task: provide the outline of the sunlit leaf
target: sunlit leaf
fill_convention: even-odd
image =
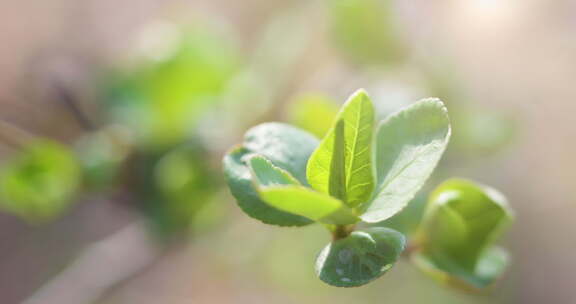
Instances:
[[[380,124],[377,130],[375,142],[375,162],[377,179],[376,188],[372,201],[362,206],[365,212],[362,216],[363,220],[370,223],[382,221],[393,216],[404,208],[415,196],[434,170],[446,147],[450,136],[450,126],[447,111],[442,102],[437,99],[425,99],[410,106],[391,116]]]
[[[71,151],[66,147],[54,142],[46,140],[36,140],[28,144],[11,159],[4,164],[0,176],[0,205],[3,209],[32,221],[40,221],[52,219],[65,211],[71,204],[81,177],[79,165]]]
[[[273,165],[270,161],[261,156],[257,155],[252,157],[248,160],[249,166],[253,176],[256,187],[262,199],[267,203],[277,209],[318,221],[329,224],[349,224],[356,223],[359,219],[340,201],[329,196],[301,186],[299,182],[286,171]]]
[[[282,226],[300,226],[312,223],[309,219],[282,211],[269,205],[261,200],[253,184],[252,174],[246,162],[256,154],[261,155],[270,160],[273,165],[285,170],[298,180],[301,184],[306,185],[305,169],[307,160],[318,144],[317,139],[308,133],[292,126],[278,123],[265,123],[251,129],[246,134],[243,146],[234,149],[225,156],[224,161],[225,173],[231,192],[244,212],[253,217],[265,223]]]
[[[328,284],[339,287],[355,287],[363,285],[381,276],[389,270],[397,260],[405,247],[405,237],[400,233],[390,229],[377,227],[352,232],[348,237],[334,241],[324,248],[317,258],[316,265],[316,271],[320,279]]]
[[[346,186],[346,167],[345,169],[346,161],[346,144],[344,132],[344,120],[339,120],[334,128],[333,151],[330,167],[330,171],[328,188],[328,192],[331,196],[343,201],[347,201]]]
[[[346,195],[345,203],[352,207],[357,206],[370,198],[374,185],[374,179],[372,169],[372,138],[374,119],[374,111],[373,106],[367,94],[362,89],[351,96],[337,116],[334,127],[327,133],[317,149],[310,158],[307,169],[308,180],[312,187],[321,192],[330,194],[330,184],[333,174],[341,174],[336,171],[331,171],[333,167],[333,158],[344,150],[345,154],[340,158],[344,160],[345,191]],[[343,149],[335,149],[335,136],[339,120],[342,121],[344,130]]]
[[[462,281],[476,288],[483,288],[492,283],[499,276],[505,268],[507,260],[507,254],[494,246],[494,242],[501,236],[503,230],[510,222],[513,216],[504,197],[496,191],[488,187],[477,185],[470,181],[454,179],[444,183],[432,194],[419,235],[420,248],[417,259],[424,262],[425,270],[434,269],[445,273],[450,276],[452,281]]]
[[[272,186],[270,187],[263,187],[259,189],[259,193],[264,201],[277,209],[303,216],[312,220],[328,224],[335,224],[340,225],[353,224],[359,221],[359,218],[354,215],[351,210],[340,201],[326,194],[314,191],[308,188],[300,186]]]
[[[292,176],[286,171],[280,168],[273,165],[270,161],[263,157],[259,155],[255,155],[248,160],[251,171],[257,185],[264,187],[279,185],[299,185],[300,183]]]
[[[265,123],[254,127],[246,132],[243,145],[247,150],[261,155],[268,159],[275,165],[287,171],[299,181],[303,184],[308,184],[306,178],[306,164],[312,153],[318,144],[318,140],[312,135],[302,130],[286,124],[278,123]]]

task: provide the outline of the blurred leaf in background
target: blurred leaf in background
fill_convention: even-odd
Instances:
[[[461,155],[480,156],[493,154],[500,151],[512,142],[516,136],[517,124],[515,119],[505,113],[482,109],[472,106],[465,106],[456,107],[453,121],[458,130],[454,132],[454,149],[458,149]]]
[[[132,140],[130,131],[119,125],[112,125],[101,129],[95,132],[87,134],[76,143],[76,148],[84,176],[84,183],[87,189],[100,191],[114,186],[121,172],[123,160],[125,161],[133,149],[132,144]]]
[[[185,235],[190,228],[195,216],[207,203],[211,201],[217,190],[220,182],[210,164],[208,155],[202,146],[195,142],[191,141],[175,147],[166,152],[158,153],[146,153],[139,159],[137,158],[140,175],[137,179],[137,185],[135,189],[138,199],[142,201],[144,213],[148,218],[154,231],[158,233],[160,237],[168,239]]]
[[[327,0],[332,24],[332,34],[338,47],[356,63],[365,64],[395,64],[402,63],[406,56],[406,49],[401,39],[396,16],[393,5],[393,1],[389,0]]]
[[[306,94],[296,98],[290,105],[288,110],[289,116],[288,120],[293,124],[311,133],[320,138],[322,138],[331,127],[334,120],[339,110],[339,108],[335,101],[326,96],[319,94]]]
[[[228,37],[207,26],[194,25],[180,26],[166,22],[159,22],[144,31],[141,43],[142,61],[138,62],[133,70],[121,71],[111,77],[108,82],[109,86],[107,102],[113,121],[132,127],[137,133],[138,137],[151,144],[172,144],[177,143],[190,134],[207,108],[216,101],[238,69],[239,63],[238,49]]]
[[[470,94],[450,63],[440,59],[439,63],[431,63],[423,69],[428,89],[432,95],[437,96],[445,100],[451,111],[452,122],[454,126],[453,142],[449,151],[449,157],[462,158],[474,158],[492,155],[502,151],[516,139],[518,130],[518,119],[513,115],[502,110],[498,110],[493,107],[482,107],[480,102],[469,96]]]
[[[3,164],[0,174],[0,206],[7,211],[22,217],[32,222],[40,222],[52,219],[58,216],[67,209],[72,202],[73,197],[77,190],[81,176],[79,164],[71,150],[67,147],[55,142],[45,139],[31,140],[15,155]]]

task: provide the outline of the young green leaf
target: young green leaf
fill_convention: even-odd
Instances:
[[[272,162],[276,166],[286,171],[296,178],[301,184],[306,184],[305,171],[307,160],[318,144],[317,138],[302,130],[282,123],[265,123],[250,129],[246,134],[243,147],[235,148],[225,156],[223,162],[226,178],[232,194],[236,199],[238,204],[245,213],[254,218],[268,224],[283,226],[300,226],[312,223],[309,219],[279,210],[262,201],[253,185],[253,179],[249,168],[246,163],[255,154],[261,155]]]
[[[402,210],[421,188],[434,170],[448,143],[451,131],[447,110],[439,99],[425,99],[408,107],[393,115],[378,126],[376,135],[375,162],[377,179],[376,188],[371,202],[361,206],[365,213],[361,216],[364,221],[371,223],[386,220]]]
[[[274,186],[272,187],[263,187],[259,188],[259,193],[264,201],[277,209],[303,216],[312,220],[328,224],[343,225],[358,223],[359,218],[352,213],[352,211],[339,200],[325,194],[300,186]]]
[[[316,148],[318,144],[318,140],[311,134],[298,128],[282,123],[264,123],[252,128],[246,132],[243,145],[247,150],[261,155],[268,159],[275,165],[287,171],[299,181],[303,184],[307,184],[306,177],[306,164],[312,153]]]
[[[345,202],[347,201],[346,188],[346,179],[345,164],[346,160],[345,149],[346,145],[344,135],[344,120],[339,120],[336,125],[334,130],[333,153],[330,166],[330,171],[328,191],[331,196],[336,198]]]
[[[234,196],[239,206],[246,214],[267,224],[282,226],[304,226],[313,222],[306,218],[279,210],[262,201],[253,184],[253,179],[249,168],[246,164],[246,159],[252,155],[251,152],[242,147],[238,147],[229,152],[224,158],[223,163],[226,179],[232,195]]]
[[[373,191],[374,183],[372,168],[372,138],[374,119],[374,109],[369,97],[364,90],[359,90],[351,96],[337,116],[336,124],[327,134],[310,158],[307,168],[308,181],[313,188],[321,192],[331,194],[330,187],[333,176],[341,174],[339,170],[333,171],[334,167],[333,161],[344,160],[345,188],[341,190],[346,193],[345,203],[351,207],[355,207],[369,199]],[[335,142],[339,121],[342,121],[343,135],[342,143]]]
[[[249,166],[255,181],[257,185],[265,187],[279,185],[301,185],[298,181],[286,171],[274,165],[268,160],[262,156],[258,155],[255,155],[249,158]]]
[[[317,274],[321,280],[328,284],[339,287],[357,287],[368,283],[384,274],[393,266],[405,247],[405,237],[399,232],[386,228],[376,227],[353,232],[346,238],[334,241],[322,250],[317,259],[316,264],[316,270]]]
[[[249,163],[250,168],[254,177],[254,181],[262,199],[267,203],[276,208],[290,213],[300,215],[313,220],[329,224],[340,224],[342,225],[355,223],[359,220],[342,202],[327,195],[300,186],[299,182],[286,171],[273,165],[270,161],[261,156],[256,155],[250,158]]]
[[[507,254],[493,245],[500,236],[504,227],[511,222],[513,216],[504,197],[493,189],[477,185],[470,181],[455,179],[444,183],[432,194],[420,233],[421,244],[418,258],[421,262],[425,258],[432,267],[425,267],[425,270],[432,268],[445,273],[476,288],[485,287],[493,282],[502,272],[506,266]]]

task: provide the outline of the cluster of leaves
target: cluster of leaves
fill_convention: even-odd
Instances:
[[[322,224],[332,233],[333,239],[317,256],[316,271],[321,280],[333,286],[350,287],[363,285],[381,276],[391,268],[407,247],[407,239],[402,233],[386,227],[386,222],[405,208],[430,177],[446,148],[451,132],[447,110],[439,99],[424,99],[390,116],[376,125],[373,105],[369,97],[362,89],[349,98],[337,115],[331,127],[320,142],[311,134],[292,126],[280,123],[264,123],[253,128],[246,133],[243,144],[231,150],[224,158],[225,173],[231,192],[244,212],[250,216],[268,224],[283,226],[301,226],[316,222]],[[483,287],[492,282],[504,270],[505,262],[501,250],[495,250],[492,246],[504,223],[510,219],[510,212],[497,192],[463,181],[451,181],[438,188],[431,197],[427,213],[416,238],[411,242],[409,254],[418,265],[435,277],[454,277],[470,286]]]

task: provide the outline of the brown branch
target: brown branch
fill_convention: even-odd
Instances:
[[[5,144],[13,148],[18,150],[22,148],[27,142],[37,137],[29,132],[7,121],[0,119],[0,141]]]

